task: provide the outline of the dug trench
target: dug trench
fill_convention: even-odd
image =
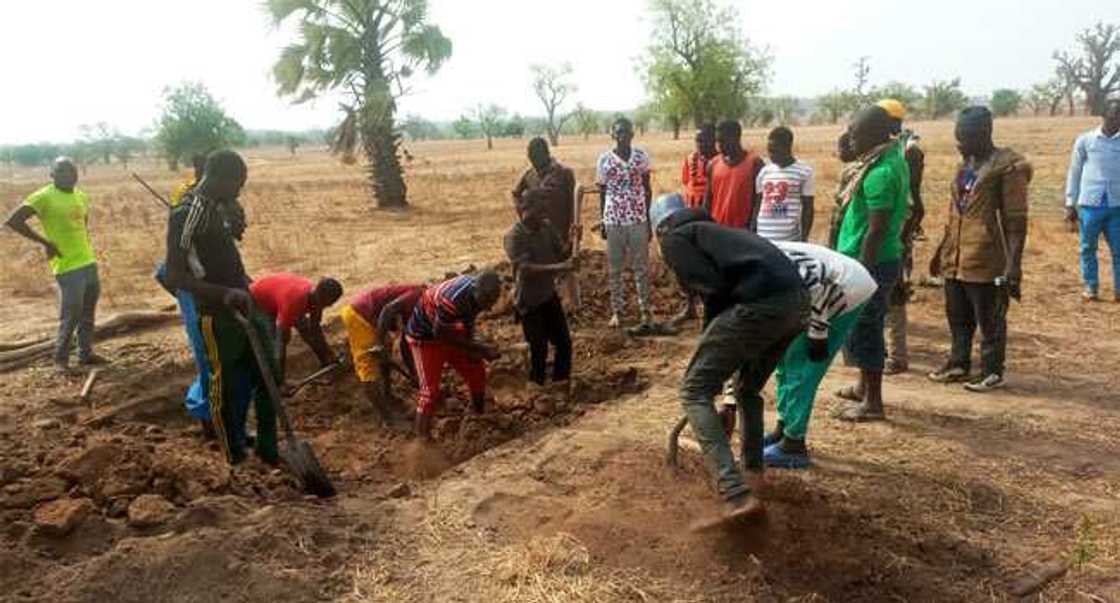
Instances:
[[[471,413],[457,377],[445,377],[446,401],[437,414],[434,448],[421,448],[408,434],[376,424],[359,383],[351,374],[337,376],[331,384],[309,386],[287,402],[297,433],[309,440],[341,494],[336,500],[319,500],[303,494],[292,476],[252,459],[233,469],[227,466],[215,441],[207,441],[182,409],[181,399],[194,367],[186,362],[160,362],[158,353],[124,370],[106,370],[96,388],[96,410],[49,391],[5,408],[0,428],[0,516],[4,525],[0,555],[0,599],[73,601],[302,600],[337,597],[352,586],[346,568],[351,559],[377,546],[383,522],[392,519],[374,510],[381,501],[408,497],[445,472],[494,447],[569,424],[592,407],[646,389],[649,380],[640,360],[655,354],[656,341],[631,339],[617,331],[599,328],[606,307],[604,258],[600,252],[583,252],[580,280],[585,281],[583,306],[570,316],[576,359],[570,395],[526,387],[527,351],[506,294],[492,313],[480,320],[478,332],[505,352],[489,369],[488,409],[482,416]],[[307,374],[316,367],[305,349],[288,362],[290,375]],[[669,305],[675,290],[662,275],[656,295]],[[329,328],[331,340],[344,341],[337,319]],[[398,381],[397,394],[410,401],[416,393]]]

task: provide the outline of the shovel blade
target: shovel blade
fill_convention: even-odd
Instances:
[[[333,497],[337,492],[326,473],[322,468],[312,448],[304,441],[294,441],[280,451],[281,456],[302,484],[305,492],[312,494],[321,498]]]

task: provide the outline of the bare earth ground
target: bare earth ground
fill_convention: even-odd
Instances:
[[[854,374],[838,363],[822,388],[811,440],[816,465],[807,472],[770,471],[763,494],[769,510],[766,521],[704,538],[687,532],[692,518],[714,510],[714,497],[696,453],[688,447],[676,474],[663,466],[665,434],[680,411],[674,390],[697,330],[663,341],[634,341],[605,329],[605,274],[599,241],[592,241],[580,275],[588,302],[574,317],[578,384],[572,404],[544,398],[525,389],[519,327],[500,308],[482,330],[509,350],[491,374],[494,409],[482,418],[463,418],[455,395],[441,414],[438,454],[420,455],[406,438],[375,426],[351,376],[303,392],[290,403],[300,433],[311,440],[342,494],[329,502],[305,498],[288,477],[252,461],[230,472],[178,407],[193,368],[180,325],[108,340],[100,348],[117,361],[95,386],[92,408],[77,401],[81,380],[56,377],[44,363],[2,375],[0,391],[0,599],[18,601],[474,601],[953,601],[1008,600],[1021,581],[1050,567],[1070,568],[1035,596],[1036,601],[1120,601],[1120,449],[1116,397],[1120,305],[1079,303],[1075,240],[1060,224],[1058,211],[1069,144],[1086,120],[1021,119],[997,123],[997,140],[1027,153],[1036,166],[1024,302],[1011,310],[1010,388],[981,397],[927,383],[921,375],[940,363],[948,343],[938,289],[922,289],[911,308],[913,371],[888,380],[889,423],[845,426],[828,418],[832,390]],[[501,261],[500,236],[512,219],[507,193],[524,167],[523,141],[501,141],[491,153],[478,141],[411,144],[409,213],[370,210],[358,168],[340,166],[324,154],[249,151],[250,181],[244,196],[251,223],[243,247],[252,274],[283,270],[339,276],[352,292],[367,284],[441,277],[446,272]],[[103,281],[102,315],[169,304],[149,275],[162,253],[164,214],[117,166],[97,166],[82,178],[95,205],[94,232]],[[50,334],[56,310],[51,279],[37,250],[7,234],[0,236],[1,343]],[[927,151],[928,241],[919,248],[919,275],[940,232],[954,155],[948,123],[916,124]],[[798,155],[816,166],[819,180],[818,229],[822,237],[839,164],[830,155],[839,127],[799,128]],[[655,158],[655,190],[672,191],[688,143],[653,134],[638,140]],[[567,141],[556,152],[587,183],[606,138]],[[43,183],[38,171],[0,169],[0,193],[9,205]],[[177,178],[148,160],[132,167],[168,191]],[[658,275],[658,312],[674,312],[676,301],[669,277]],[[139,400],[111,420],[85,426],[88,417]],[[313,367],[304,353],[292,370],[299,375]],[[764,134],[756,131],[747,140],[758,147]],[[51,530],[59,516],[73,521]]]

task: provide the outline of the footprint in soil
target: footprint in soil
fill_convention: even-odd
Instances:
[[[414,440],[406,443],[402,450],[403,469],[406,476],[419,480],[429,479],[439,475],[451,467],[452,463],[437,446],[425,443],[419,440]]]

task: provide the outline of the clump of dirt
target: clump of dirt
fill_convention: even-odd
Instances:
[[[354,534],[363,534],[362,522],[339,511],[336,505],[304,496],[292,476],[253,459],[230,469],[215,442],[206,440],[181,411],[179,397],[190,377],[190,366],[162,366],[156,388],[144,390],[141,375],[104,375],[96,413],[133,402],[129,411],[93,424],[80,423],[87,410],[63,403],[44,421],[38,405],[5,416],[13,428],[0,430],[0,517],[6,527],[0,538],[4,554],[0,585],[24,599],[49,595],[65,600],[193,600],[199,588],[234,590],[209,592],[206,598],[293,601],[319,598],[338,586],[338,569],[354,552]],[[362,390],[352,375],[339,376],[330,386],[311,386],[287,403],[295,428],[311,442],[341,493],[372,489],[375,499],[411,496],[410,482],[432,479],[454,466],[513,439],[569,423],[592,406],[648,387],[647,378],[635,367],[656,345],[600,326],[610,313],[603,253],[583,253],[583,306],[570,313],[574,344],[574,367],[570,384],[539,387],[527,383],[528,354],[521,328],[508,306],[480,319],[478,332],[505,352],[490,368],[486,411],[475,415],[462,382],[449,370],[444,383],[447,395],[433,426],[435,444],[421,447],[406,429],[393,430],[374,423]],[[654,294],[664,308],[677,296],[674,286],[662,277]],[[42,556],[65,561],[65,571],[36,573]],[[313,361],[305,354],[289,362],[293,375],[312,371]],[[409,407],[415,399],[415,391],[401,384],[395,391]],[[15,437],[35,425],[34,437]]]

